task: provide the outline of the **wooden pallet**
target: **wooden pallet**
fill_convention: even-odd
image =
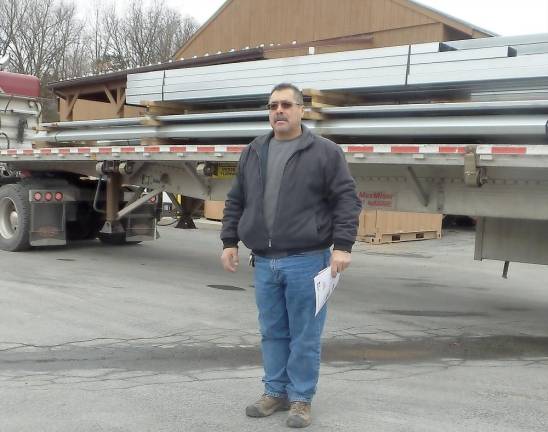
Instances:
[[[305,120],[323,120],[325,117],[320,109],[324,108],[353,105],[362,105],[366,102],[363,97],[356,96],[341,92],[327,92],[314,89],[303,89],[302,93],[304,98],[305,114],[303,118]]]
[[[149,119],[148,121],[153,121],[154,117],[162,115],[184,114],[217,112],[240,111],[264,109],[267,101],[265,98],[264,103],[250,102],[252,103],[237,103],[229,102],[225,105],[210,106],[206,104],[187,102],[155,101],[141,101],[141,105],[146,106],[146,113]],[[306,110],[305,119],[316,120],[322,120],[321,108],[352,105],[360,105],[364,103],[364,98],[359,96],[352,95],[345,93],[332,91],[328,92],[311,89],[305,89],[302,91],[304,99],[304,106]]]
[[[304,89],[302,91],[305,101],[305,106],[313,108],[319,108],[354,105],[363,105],[365,101],[364,97],[348,94],[349,93],[331,91],[329,92],[312,89]]]
[[[382,244],[403,242],[412,241],[434,239],[441,239],[441,231],[421,231],[419,232],[393,233],[378,233],[373,236],[372,235],[362,236],[358,236],[356,240],[374,244]]]
[[[188,109],[188,105],[180,103],[174,102],[148,101],[143,101],[140,103],[146,107],[146,117],[153,118],[157,116],[168,115],[185,114]]]
[[[226,113],[231,112],[265,110],[266,100],[263,104],[251,103],[237,103],[227,102],[226,104],[214,105],[202,104],[194,102],[181,102],[159,101],[141,101],[140,105],[145,106],[145,117],[154,120],[157,116],[172,115],[195,114],[202,114],[222,112]]]

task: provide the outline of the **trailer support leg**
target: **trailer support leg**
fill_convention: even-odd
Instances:
[[[117,173],[108,174],[106,193],[106,220],[100,232],[102,234],[116,234],[121,235],[126,234],[122,224],[118,219],[118,215],[122,180],[122,176]]]
[[[179,220],[175,228],[182,229],[196,229],[196,226],[193,220],[192,215],[197,209],[200,206],[201,200],[200,200],[185,196],[182,201],[182,205],[179,205],[180,215]]]

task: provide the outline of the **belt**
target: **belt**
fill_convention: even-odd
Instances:
[[[295,255],[313,255],[318,254],[326,250],[328,248],[326,247],[320,249],[306,250],[276,251],[277,250],[256,251],[252,251],[253,254],[262,258],[274,258],[272,259],[288,257]]]

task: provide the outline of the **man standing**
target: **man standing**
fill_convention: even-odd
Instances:
[[[277,411],[290,409],[287,425],[291,427],[307,427],[311,422],[311,403],[319,376],[320,358],[320,340],[326,317],[326,306],[315,316],[315,291],[313,279],[318,272],[330,265],[333,276],[347,268],[352,260],[350,254],[357,232],[358,217],[361,207],[343,152],[335,143],[313,134],[301,123],[304,112],[302,92],[292,84],[279,84],[272,90],[268,106],[272,133],[257,138],[242,152],[235,181],[226,201],[221,238],[223,242],[222,264],[226,271],[236,272],[238,264],[238,243],[240,239],[252,251],[255,264],[255,279],[256,301],[258,309],[264,370],[264,394],[258,401],[246,408],[246,414],[251,417],[266,417]]]

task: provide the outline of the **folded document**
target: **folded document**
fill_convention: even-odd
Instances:
[[[339,281],[340,277],[340,272],[334,277],[331,276],[331,269],[329,265],[328,267],[319,272],[314,278],[316,299],[316,309],[315,316],[320,311],[327,301],[337,285]]]

